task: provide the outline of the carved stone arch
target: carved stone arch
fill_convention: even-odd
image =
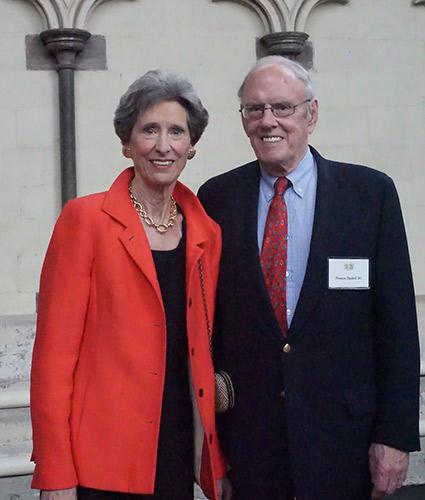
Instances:
[[[27,0],[32,4],[39,13],[42,18],[44,24],[46,29],[51,29],[58,28],[62,25],[62,21],[61,14],[56,2],[51,0]]]
[[[307,20],[309,16],[313,9],[323,4],[328,3],[337,3],[343,5],[348,4],[350,0],[298,0],[297,5],[293,8],[292,15],[292,19],[291,19],[294,32],[295,31],[305,31]]]
[[[96,8],[111,0],[75,0],[75,7],[72,14],[73,27],[83,29],[85,29],[87,24],[88,19],[93,12]],[[133,0],[120,0],[123,1],[135,1]]]
[[[211,0],[214,2],[228,1],[240,4],[245,6],[256,13],[260,19],[263,25],[265,33],[270,33],[289,30],[290,22],[290,11],[285,1],[273,0]]]
[[[347,4],[351,0],[294,0],[257,0],[212,0],[213,2],[224,1],[232,1],[246,6],[257,13],[263,23],[266,33],[269,34],[276,32],[289,31],[295,31],[304,32],[307,19],[313,9],[318,6],[327,3],[332,3]],[[425,0],[417,0],[415,1],[425,2]]]
[[[32,3],[40,14],[47,29],[66,28],[84,29],[86,25],[87,19],[94,9],[109,0],[26,0]]]

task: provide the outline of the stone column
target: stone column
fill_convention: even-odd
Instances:
[[[297,61],[308,69],[312,67],[313,52],[311,43],[307,41],[309,37],[308,33],[297,31],[282,31],[268,34],[258,40],[257,51],[258,57],[263,57],[269,55],[277,55],[286,57]]]
[[[75,127],[75,110],[74,77],[76,58],[77,54],[82,51],[91,34],[85,30],[70,28],[52,29],[44,31],[40,34],[40,38],[46,46],[49,52],[55,56],[57,63],[56,69],[58,73],[59,83],[60,140],[61,166],[61,187],[62,205],[71,199],[76,197],[77,192],[76,175]]]
[[[309,36],[307,33],[295,31],[284,31],[280,32],[276,32],[265,35],[260,40],[261,43],[268,55],[279,55],[287,57],[297,57],[304,49],[305,43]]]

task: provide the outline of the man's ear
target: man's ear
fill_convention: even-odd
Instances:
[[[310,135],[314,130],[316,126],[318,120],[319,104],[317,99],[315,97],[310,104],[310,111],[308,119],[308,131]]]
[[[245,132],[247,136],[248,138],[249,136],[248,131],[246,123],[246,120],[241,116],[242,125]]]

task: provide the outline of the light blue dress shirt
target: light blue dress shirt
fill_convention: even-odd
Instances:
[[[316,199],[317,183],[317,166],[309,149],[300,163],[287,177],[291,184],[284,194],[288,215],[288,231],[287,268],[286,277],[287,283],[286,290],[287,320],[289,328],[292,321],[304,279],[310,248]],[[268,210],[274,195],[274,184],[277,178],[269,175],[261,166],[261,174],[258,209],[258,222],[257,231],[259,252],[261,252]]]

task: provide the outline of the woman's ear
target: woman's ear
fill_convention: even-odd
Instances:
[[[196,150],[192,145],[189,150],[187,155],[187,159],[190,160],[194,158],[196,154]]]
[[[132,159],[131,150],[128,146],[124,145],[122,147],[122,153],[124,157],[128,159]]]

